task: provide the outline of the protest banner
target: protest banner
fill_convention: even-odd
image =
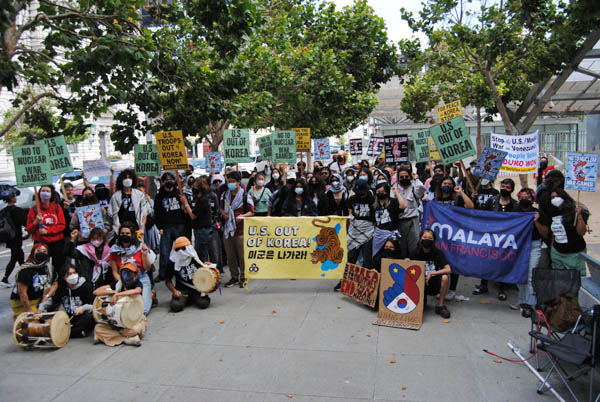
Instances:
[[[408,134],[401,134],[397,135],[384,136],[385,148],[385,163],[396,164],[404,162],[408,162],[408,157],[409,153],[408,146]]]
[[[535,213],[531,212],[497,212],[469,209],[442,204],[434,201],[425,202],[422,223],[422,229],[432,229],[437,237],[437,247],[441,249],[452,268],[453,273],[501,282],[517,284],[525,284],[527,280],[533,223]]]
[[[489,147],[484,147],[477,164],[472,170],[472,174],[479,177],[493,181],[496,179],[507,153],[507,152]]]
[[[99,204],[90,205],[77,208],[76,211],[79,220],[81,236],[87,239],[92,229],[98,227],[105,231],[105,229],[101,211]]]
[[[95,160],[83,160],[83,169],[85,174],[88,179],[92,177],[109,176],[111,175],[110,168],[110,161],[105,159],[99,159]]]
[[[351,139],[350,142],[350,154],[353,156],[362,156],[362,139]]]
[[[249,279],[342,279],[347,259],[346,219],[342,217],[330,216],[328,217],[253,217],[244,219],[244,245],[245,277]]]
[[[296,163],[296,133],[293,131],[287,130],[289,131],[275,131],[271,133],[272,149],[272,157],[274,163],[285,163],[292,164]]]
[[[441,123],[450,120],[454,118],[463,116],[461,103],[460,100],[457,100],[452,102],[448,103],[437,108],[438,118],[438,122]]]
[[[250,162],[250,146],[249,129],[229,129],[224,131],[223,145],[224,153],[224,160],[225,164],[234,163],[246,163]]]
[[[263,159],[266,160],[272,160],[272,138],[271,134],[270,134],[258,138],[257,140],[259,148],[260,153]]]
[[[136,144],[134,149],[135,161],[135,171],[138,176],[160,176],[161,167],[158,152],[158,146],[155,144]]]
[[[296,135],[296,152],[310,152],[311,139],[310,136],[310,128],[293,128],[290,130],[295,131]]]
[[[538,131],[532,134],[515,136],[511,135],[491,134],[491,147],[495,149],[506,151],[508,153],[504,160],[501,170],[502,171],[524,174],[537,172],[539,148],[538,137]]]
[[[51,184],[51,177],[50,160],[48,148],[47,144],[34,144],[36,145],[16,146],[13,149],[13,160],[15,171],[17,186],[23,188]]]
[[[223,157],[221,152],[206,152],[205,155],[206,168],[209,173],[219,173],[223,170],[224,166]]]
[[[44,144],[48,146],[51,175],[57,175],[70,172],[74,170],[66,142],[64,136],[61,135],[56,137],[34,141],[36,145]]]
[[[328,137],[323,139],[317,139],[313,140],[314,142],[314,160],[327,160],[331,158],[330,146]]]
[[[350,297],[359,303],[364,304],[371,307],[375,306],[378,294],[380,278],[380,274],[374,269],[369,269],[353,264],[347,263],[341,283],[340,293]]]
[[[384,138],[382,137],[371,137],[370,139],[368,148],[367,153],[368,156],[378,156],[383,152],[384,144]]]
[[[459,161],[465,158],[476,154],[476,152],[465,124],[462,117],[456,117],[445,122],[431,127],[430,130],[431,137],[433,138],[438,151],[444,164],[448,164]]]
[[[157,132],[154,134],[156,139],[161,165],[163,170],[184,170],[188,168],[187,154],[184,141],[182,130],[177,130],[175,131],[171,131]]]
[[[596,191],[596,187],[598,171],[598,154],[591,154],[567,152],[565,187],[566,190],[572,190],[594,192]]]
[[[428,162],[429,160],[428,138],[430,138],[430,134],[428,129],[426,130],[416,131],[412,133],[413,142],[415,150],[416,158],[416,162]]]
[[[429,156],[429,160],[432,161],[441,161],[441,156],[438,151],[434,140],[430,136],[427,140]]]
[[[379,307],[377,319],[372,324],[377,325],[418,330],[422,326],[424,303],[424,278],[425,270],[423,261],[401,260],[386,259],[381,260],[381,275],[379,295]]]

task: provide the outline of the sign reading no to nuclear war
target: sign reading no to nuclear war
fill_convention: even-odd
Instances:
[[[462,117],[457,117],[442,123],[434,126],[430,128],[430,133],[437,147],[439,153],[444,164],[449,164],[463,159],[476,154],[475,150],[468,131]]]
[[[230,130],[224,130],[224,163],[246,163],[250,162],[250,138],[248,129],[234,129]]]
[[[48,147],[50,167],[52,175],[56,175],[64,173],[72,172],[73,168],[70,156],[64,136],[56,137],[35,141],[36,145],[46,144]]]
[[[51,183],[51,175],[50,160],[48,146],[44,144],[35,144],[37,145],[19,146],[13,148],[13,157],[17,186],[22,188],[42,185]]]
[[[187,169],[188,165],[185,146],[182,131],[180,130],[174,131],[156,132],[155,136],[157,143],[159,156],[163,170],[183,170]]]
[[[275,131],[271,134],[272,142],[272,150],[273,162],[278,163],[283,163],[294,164],[296,161],[296,131]]]

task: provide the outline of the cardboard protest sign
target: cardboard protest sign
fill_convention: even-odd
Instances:
[[[138,176],[159,176],[161,168],[158,152],[158,146],[155,144],[136,144],[134,149],[135,161],[135,171]]]
[[[327,160],[331,158],[329,139],[325,138],[326,139],[314,139],[314,160]]]
[[[16,146],[13,149],[13,160],[15,171],[17,186],[22,188],[51,184],[51,177],[50,160],[48,146],[44,144],[36,144],[38,145]]]
[[[518,173],[533,173],[537,171],[539,148],[538,133],[537,130],[534,134],[515,136],[511,135],[491,134],[491,148],[505,151],[509,154],[505,157],[501,170],[504,171]]]
[[[371,137],[370,139],[368,148],[367,153],[368,156],[378,156],[383,152],[384,144],[384,138],[382,137]]]
[[[78,218],[80,226],[81,236],[85,238],[88,237],[92,229],[98,227],[105,231],[101,210],[99,204],[90,205],[77,208],[76,211]]]
[[[358,302],[373,307],[375,306],[378,294],[380,279],[380,274],[374,269],[369,269],[353,264],[347,263],[342,280],[341,285],[340,292],[344,295],[351,297]]]
[[[477,164],[472,170],[472,174],[479,177],[493,181],[495,180],[500,170],[507,153],[507,152],[488,147],[484,147]]]
[[[263,159],[266,160],[272,160],[272,138],[271,134],[263,136],[257,139],[260,153]]]
[[[244,255],[246,279],[287,279],[291,278],[302,279],[338,279],[342,278],[347,258],[346,220],[342,217],[331,216],[322,218],[310,217],[253,217],[244,219]]]
[[[429,158],[428,139],[430,135],[428,128],[427,130],[416,131],[412,133],[413,141],[416,157],[416,162],[427,162],[430,160]]]
[[[350,142],[350,154],[353,156],[362,156],[362,139],[351,139]]]
[[[448,103],[437,108],[438,117],[438,121],[441,123],[463,115],[462,108],[460,100],[457,100],[452,102]]]
[[[423,261],[403,260],[382,259],[381,266],[381,277],[379,295],[379,309],[377,319],[373,324],[378,325],[419,330],[422,324],[424,301],[424,286],[425,266]]]
[[[223,158],[221,152],[206,152],[205,155],[206,168],[209,173],[219,173],[223,170],[224,166]]]
[[[50,168],[52,176],[70,172],[74,170],[66,142],[64,136],[61,136],[35,141],[36,145],[44,144],[48,146],[48,149],[50,161]]]
[[[384,137],[385,147],[385,162],[388,163],[396,164],[404,162],[408,162],[408,157],[409,153],[408,146],[408,134],[401,134],[399,135],[392,135]]]
[[[250,162],[250,146],[249,129],[233,129],[231,130],[224,130],[224,137],[223,141],[224,151],[224,161],[226,164],[231,163],[246,163]]]
[[[278,163],[285,163],[292,164],[296,163],[296,133],[293,131],[275,131],[271,134],[273,162]]]
[[[311,139],[310,136],[310,128],[292,128],[292,131],[295,131],[296,135],[296,152],[310,152]]]
[[[110,161],[105,159],[99,159],[95,160],[83,160],[83,169],[86,177],[90,178],[96,176],[111,176],[110,167]]]
[[[598,173],[598,154],[590,154],[569,152],[567,155],[566,174],[565,183],[565,189],[570,190],[586,191],[595,192]]]
[[[442,123],[431,127],[430,132],[431,136],[434,140],[438,151],[444,164],[449,164],[466,158],[476,154],[476,152],[468,131],[462,117],[457,117]]]
[[[188,166],[187,154],[184,141],[182,130],[177,130],[175,131],[167,131],[154,133],[156,140],[162,169],[167,170],[185,170]]]
[[[438,151],[434,140],[430,136],[427,140],[429,156],[429,160],[432,161],[441,161],[441,156]]]

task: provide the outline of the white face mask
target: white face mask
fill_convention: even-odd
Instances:
[[[72,285],[78,284],[77,283],[79,278],[78,274],[72,274],[68,276],[67,276],[66,280],[67,284]]]
[[[276,180],[279,179],[280,175],[276,173],[274,173],[273,175],[272,173],[272,178]]]
[[[92,240],[91,243],[94,247],[98,247],[100,246],[104,243],[103,240]]]
[[[481,185],[486,186],[488,185],[490,181],[488,180],[490,179],[483,179],[482,178]]]
[[[562,206],[564,202],[564,199],[560,197],[556,197],[551,200],[552,205],[558,208]]]
[[[348,182],[352,182],[354,180],[354,176],[347,176],[347,180]]]
[[[257,180],[256,184],[257,184],[258,187],[263,187],[264,185],[264,180]]]
[[[123,179],[122,183],[124,187],[132,187],[133,181],[131,178],[125,178],[127,179]]]

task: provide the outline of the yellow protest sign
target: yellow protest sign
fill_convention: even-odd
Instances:
[[[254,217],[244,219],[244,246],[245,278],[252,279],[341,279],[345,269],[347,258],[347,244],[346,219],[338,216],[329,216],[325,217]]]
[[[434,140],[433,138],[429,137],[428,139],[427,137],[427,142],[429,154],[429,160],[432,161],[441,161],[441,156],[438,150]]]
[[[463,116],[461,103],[460,100],[457,100],[438,107],[437,110],[439,123],[452,119],[456,117]]]
[[[291,130],[296,131],[296,152],[309,152],[311,147],[310,128],[292,128]]]
[[[159,156],[163,170],[183,170],[187,169],[188,165],[185,146],[182,132],[180,129],[176,131],[171,131],[157,132],[154,134],[157,142]]]

